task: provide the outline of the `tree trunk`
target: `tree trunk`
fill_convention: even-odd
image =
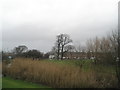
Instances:
[[[57,58],[59,61],[60,49],[60,44],[58,44],[58,47]]]
[[[61,54],[61,61],[63,58],[64,52],[63,51],[64,45],[62,45]]]
[[[97,54],[96,52],[95,59],[95,66],[97,64],[98,56],[97,58]]]

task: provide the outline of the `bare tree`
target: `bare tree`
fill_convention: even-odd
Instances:
[[[57,41],[56,39],[55,47],[57,54],[57,58],[58,60],[60,56],[61,58],[62,61],[64,54],[66,51],[64,50],[66,45],[67,45],[72,42],[72,41],[69,36],[68,34],[61,34],[57,36]],[[60,54],[61,54],[62,55],[60,55]]]
[[[111,43],[111,54],[112,52],[111,56],[113,56],[113,60],[117,61],[116,62],[116,73],[118,80],[118,86],[120,89],[120,31],[115,30],[113,31],[112,32],[112,33],[109,38]]]
[[[64,53],[64,47],[68,44],[72,42],[72,41],[69,36],[68,34],[62,34],[60,35],[61,39],[61,61],[63,59]]]
[[[86,45],[87,46],[87,50],[88,52],[93,51],[94,51],[94,43],[92,39],[88,39],[90,40],[87,40]]]
[[[94,42],[94,46],[95,58],[95,65],[97,63],[98,59],[98,53],[100,49],[100,39],[97,37],[96,37],[93,42]]]
[[[75,46],[75,51],[77,52],[81,52],[82,51],[82,47],[81,44]]]
[[[94,45],[94,41],[92,39],[88,39],[90,40],[87,40],[86,44],[87,54],[87,58],[89,58],[90,59],[92,55],[93,57],[93,53],[95,52],[94,48],[95,49]],[[95,56],[95,55],[94,54],[94,56]]]
[[[115,31],[112,31],[111,35],[108,36],[109,41],[110,39],[110,44],[111,48],[110,46],[112,54],[113,55],[116,57],[117,57],[118,49],[118,40],[119,42],[118,37],[118,33],[115,29]]]
[[[72,45],[66,45],[65,47],[65,51],[63,52],[68,52],[70,56],[70,58],[72,58],[72,54],[75,50],[75,47]]]
[[[61,58],[60,57],[60,49],[61,49],[60,45],[62,41],[61,40],[61,35],[59,35],[58,34],[56,43],[57,51],[57,59]]]
[[[101,39],[100,49],[102,53],[103,51],[104,53],[108,52],[108,51],[110,48],[110,43],[108,39],[104,37]]]

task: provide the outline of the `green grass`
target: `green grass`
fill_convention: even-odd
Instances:
[[[15,80],[9,77],[3,77],[2,80],[2,88],[48,88],[50,87],[45,86],[32,83],[20,80]]]
[[[0,76],[0,88],[2,88],[2,78]]]
[[[116,73],[115,70],[115,65],[99,65],[101,64],[93,65],[95,64],[91,61],[93,60],[44,60],[45,62],[56,63],[61,64],[65,65],[63,64],[74,66],[80,67],[78,66],[82,65],[82,69],[85,71],[88,71],[92,69],[95,69],[95,71],[103,73],[108,73],[115,74]]]

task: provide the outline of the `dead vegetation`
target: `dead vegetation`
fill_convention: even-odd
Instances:
[[[104,73],[100,73],[93,70],[95,69],[88,70],[90,71],[85,71],[79,67],[75,66],[68,65],[64,64],[53,63],[42,60],[41,61],[37,61],[30,59],[16,58],[18,59],[14,59],[10,67],[7,67],[7,64],[3,63],[3,74],[5,74],[14,78],[28,81],[40,84],[49,85],[47,86],[52,86],[54,88],[88,88],[113,88],[117,87],[117,80],[115,75],[114,74]]]

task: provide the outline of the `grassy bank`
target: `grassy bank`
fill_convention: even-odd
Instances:
[[[28,82],[20,80],[16,80],[9,77],[3,77],[2,80],[2,88],[49,88],[46,86],[35,84]]]
[[[14,78],[16,78],[27,81],[36,83],[41,84],[48,86],[50,86],[56,88],[93,88],[104,88],[108,87],[109,88],[114,87],[112,88],[117,87],[117,80],[115,75],[115,71],[113,67],[112,69],[112,66],[103,66],[105,67],[98,65],[93,65],[91,61],[88,60],[84,61],[66,60],[67,61],[47,60],[42,60],[38,61],[29,59],[22,59],[21,58],[13,60],[12,64],[9,68],[4,62],[3,65],[3,73]]]

